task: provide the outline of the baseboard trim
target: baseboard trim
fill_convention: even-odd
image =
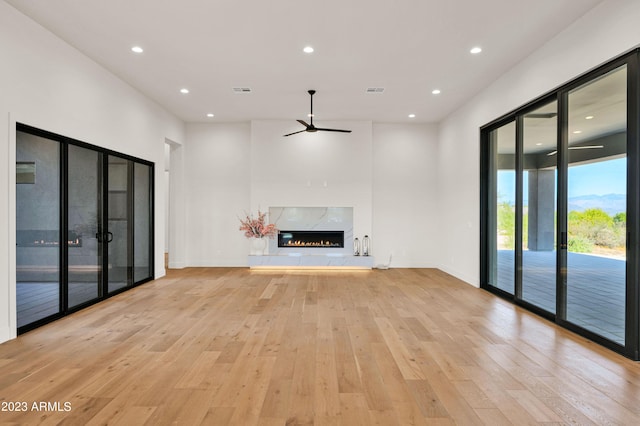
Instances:
[[[8,327],[0,327],[0,343],[2,343],[16,338],[17,334],[16,330]]]

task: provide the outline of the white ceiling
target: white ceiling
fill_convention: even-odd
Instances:
[[[370,120],[378,122],[438,122],[506,71],[602,1],[593,0],[223,0],[4,0],[12,5],[182,119],[188,122],[223,122],[259,119],[306,119],[309,106],[308,89],[316,89],[314,108],[316,123],[321,125],[323,120]],[[233,94],[232,87],[251,87],[252,94]],[[385,87],[382,95],[365,94],[367,87]],[[143,46],[144,54],[133,54],[130,49],[135,45]],[[471,56],[469,49],[481,45],[483,53]],[[307,44],[314,47],[315,53],[306,54],[301,51]],[[184,86],[191,91],[186,96],[178,91]],[[436,88],[442,91],[438,96],[430,93]],[[215,118],[205,117],[211,111]]]

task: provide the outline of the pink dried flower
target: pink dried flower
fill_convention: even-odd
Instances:
[[[261,238],[265,237],[272,238],[277,234],[278,230],[274,224],[265,224],[267,214],[258,210],[258,217],[255,218],[251,215],[246,215],[245,219],[240,219],[241,227],[240,225],[239,230],[244,231],[245,238]]]

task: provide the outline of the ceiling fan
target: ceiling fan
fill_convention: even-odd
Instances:
[[[351,133],[351,130],[346,130],[325,128],[321,128],[314,126],[313,121],[313,95],[317,92],[314,90],[309,90],[308,92],[311,97],[311,110],[309,115],[310,119],[310,125],[303,120],[296,120],[301,124],[306,127],[304,128],[306,129],[295,132],[283,135],[285,137],[304,132],[310,132],[325,131],[334,132]]]

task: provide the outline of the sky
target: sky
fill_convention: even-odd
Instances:
[[[569,173],[568,188],[569,198],[588,195],[626,194],[626,184],[627,162],[626,158],[611,160],[569,167]],[[500,201],[507,201],[513,204],[515,199],[515,171],[498,171],[498,192]],[[527,174],[525,172],[524,177],[524,188],[528,184]],[[527,205],[527,191],[524,191],[524,204]]]
[[[627,162],[626,158],[622,158],[602,162],[570,167],[569,170],[568,191],[570,197],[586,195],[626,194],[627,166]]]

